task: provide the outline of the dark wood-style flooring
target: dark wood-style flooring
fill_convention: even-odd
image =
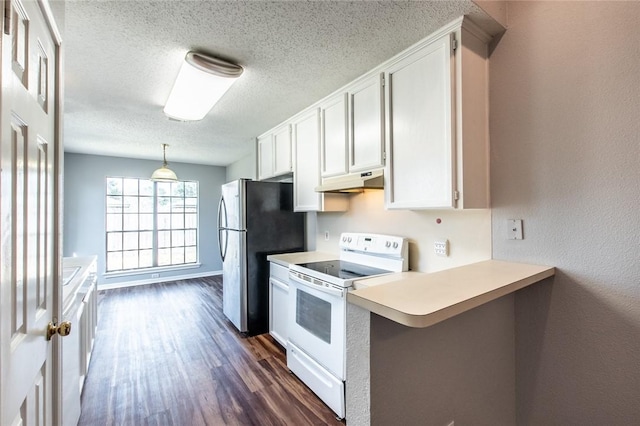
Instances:
[[[82,396],[82,411],[79,425],[95,426],[100,425],[306,425],[345,424],[336,420],[333,412],[287,369],[284,350],[268,335],[245,338],[240,335],[222,313],[222,293],[221,276],[166,283],[99,291],[98,330],[90,366]]]

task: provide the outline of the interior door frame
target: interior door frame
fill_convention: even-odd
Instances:
[[[53,313],[55,318],[61,319],[63,310],[62,301],[62,264],[63,242],[63,180],[64,160],[63,127],[64,66],[63,62],[64,54],[64,49],[62,37],[54,17],[53,11],[48,0],[37,0],[38,5],[49,28],[55,49],[55,58],[56,64],[54,81],[55,107],[54,153],[53,190],[53,251]],[[55,337],[52,341],[52,390],[52,417],[53,424],[62,424],[62,379],[60,375],[62,362],[61,340]],[[64,1],[60,6],[64,11]],[[78,332],[76,323],[76,329],[71,332]]]

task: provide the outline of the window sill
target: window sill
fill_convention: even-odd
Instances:
[[[201,263],[195,263],[193,264],[180,265],[170,266],[166,266],[149,268],[132,270],[111,272],[104,273],[103,276],[105,278],[115,278],[132,276],[141,275],[145,275],[164,272],[169,272],[185,270],[193,269],[197,269],[201,267]]]

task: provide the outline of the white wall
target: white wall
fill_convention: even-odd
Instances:
[[[517,425],[640,425],[640,31],[640,2],[513,2],[508,4],[509,28],[494,49],[490,61],[493,258],[557,266],[557,274],[552,284],[535,285],[516,294]],[[506,241],[506,219],[524,219],[524,241]]]
[[[122,283],[160,281],[177,277],[210,275],[221,272],[222,265],[217,244],[217,206],[220,195],[220,189],[225,179],[225,168],[172,162],[170,166],[177,174],[180,179],[199,181],[199,260],[201,264],[199,268],[160,273],[160,279],[151,278],[151,272],[137,275],[108,277],[104,275],[105,265],[105,176],[147,177],[162,164],[155,161],[66,153],[64,160],[64,219],[63,246],[64,256],[79,256],[98,255],[98,286],[112,285]]]
[[[318,213],[316,228],[316,250],[328,252],[338,252],[339,237],[341,232],[369,232],[402,236],[409,238],[410,269],[425,272],[431,272],[491,258],[491,237],[490,210],[484,209],[461,211],[438,210],[434,211],[385,210],[382,190],[368,190],[364,193],[351,195],[349,212],[340,213]],[[434,240],[446,237],[450,243],[450,257],[436,257],[433,248]],[[324,231],[329,231],[330,239],[325,242]],[[435,222],[439,217],[442,223]]]
[[[242,178],[253,179],[257,179],[256,160],[255,148],[252,153],[242,158],[226,167],[226,182],[230,182]]]

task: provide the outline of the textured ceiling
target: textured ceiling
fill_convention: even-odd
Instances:
[[[161,159],[161,143],[169,144],[167,155],[169,161],[226,166],[251,152],[255,137],[332,92],[462,14],[484,14],[472,1],[282,1],[175,1],[66,1],[63,33],[65,50],[65,110],[64,121],[65,151],[136,158]],[[197,50],[236,62],[246,68],[243,75],[203,120],[198,122],[179,122],[166,119],[162,110],[185,54],[188,50]]]

